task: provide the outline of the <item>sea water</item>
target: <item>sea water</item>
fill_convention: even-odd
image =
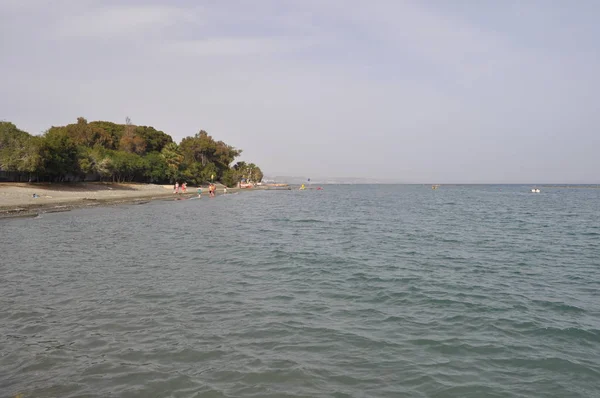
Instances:
[[[93,208],[0,222],[0,397],[530,397],[600,397],[600,189],[545,189],[533,195],[529,186],[443,186],[433,191],[429,185],[324,186],[325,190],[261,191],[190,200],[152,202],[148,204]]]

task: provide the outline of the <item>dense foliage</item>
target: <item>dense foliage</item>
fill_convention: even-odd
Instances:
[[[179,145],[167,134],[152,127],[133,125],[128,118],[124,125],[103,121],[89,122],[80,116],[76,123],[58,127],[52,127],[41,136],[34,136],[19,129],[11,122],[0,122],[0,171],[16,180],[43,181],[73,181],[94,180],[120,182],[172,183],[176,181],[200,184],[210,181],[219,181],[232,187],[241,181],[261,182],[263,175],[259,167],[251,163],[242,162],[232,163],[243,152],[221,141],[216,141],[204,130],[191,137],[185,137]]]

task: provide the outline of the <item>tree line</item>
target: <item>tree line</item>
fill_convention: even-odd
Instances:
[[[77,181],[93,181],[164,183],[184,182],[200,184],[214,180],[233,187],[240,181],[260,182],[264,175],[258,166],[241,161],[233,164],[243,151],[216,139],[203,130],[193,136],[184,138],[178,145],[168,134],[149,126],[139,126],[132,124],[129,118],[122,124],[104,121],[89,122],[80,116],[76,123],[50,128],[42,136],[32,135],[19,129],[11,122],[0,122],[0,171],[14,181],[43,181],[54,182]]]

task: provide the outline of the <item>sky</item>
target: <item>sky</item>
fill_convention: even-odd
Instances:
[[[129,0],[0,0],[0,120],[10,121],[30,133],[41,134],[51,126],[72,123],[81,115],[89,120],[123,121],[129,116],[134,124],[153,126],[173,136],[178,141],[203,129],[214,137],[243,150],[242,159],[256,163],[268,175],[377,178],[401,182],[458,183],[600,183],[600,23],[600,1],[512,0],[499,1],[445,0],[202,0],[143,1]]]

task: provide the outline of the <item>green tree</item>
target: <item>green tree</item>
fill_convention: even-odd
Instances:
[[[200,178],[201,182],[212,182],[213,180],[212,176],[217,176],[218,169],[217,169],[216,165],[212,163],[207,163],[202,169],[200,173]]]
[[[254,166],[252,169],[250,176],[251,176],[251,181],[255,183],[260,183],[262,180],[264,176],[262,171],[261,170],[258,166]]]
[[[262,181],[263,174],[260,168],[253,163],[248,163],[241,161],[236,163],[232,168],[237,171],[239,176],[240,180],[245,180],[252,183],[257,183]]]
[[[108,164],[110,163],[109,154],[110,151],[106,149],[99,144],[98,144],[92,148],[79,146],[78,149],[78,157],[79,167],[81,174],[81,178],[84,179],[90,174],[93,178],[98,178],[103,179],[111,176],[112,173]]]
[[[145,168],[145,172],[144,176],[149,183],[169,182],[169,167],[167,162],[164,156],[157,152],[152,152],[144,156],[144,160],[146,164]]]
[[[13,124],[8,122],[0,122],[0,170],[10,172],[16,175],[16,180],[21,180],[23,175],[27,175],[30,180],[32,179],[32,174],[37,174],[42,167],[42,159],[40,154],[41,138],[36,136],[32,136],[26,132],[19,129]]]
[[[223,184],[229,187],[235,187],[241,179],[240,175],[238,171],[230,168],[224,171],[221,181]]]
[[[77,158],[78,163],[78,167],[80,171],[80,179],[85,180],[86,175],[95,173],[95,165],[94,160],[91,154],[92,149],[84,147],[79,147],[78,160]]]
[[[172,137],[162,131],[157,131],[154,127],[142,126],[137,126],[135,130],[135,134],[140,137],[145,141],[146,145],[146,152],[161,152],[164,147],[168,144],[173,143]]]
[[[215,144],[213,139],[203,130],[199,132],[199,133],[192,137],[186,137],[181,141],[180,146],[181,152],[184,157],[184,159],[187,164],[191,164],[198,161],[202,166],[206,166],[211,160],[215,150]]]
[[[241,155],[242,151],[234,148],[234,147],[226,144],[222,141],[215,142],[214,162],[221,172],[229,169],[231,164],[235,159]]]
[[[262,178],[262,170],[252,163],[239,162],[232,168],[232,164],[242,151],[221,141],[217,141],[205,131],[201,130],[193,136],[184,138],[178,146],[168,134],[149,126],[134,126],[128,117],[124,125],[105,121],[88,122],[84,117],[79,117],[76,123],[52,127],[42,136],[32,136],[8,122],[0,122],[0,170],[11,173],[10,178],[20,179],[28,174],[30,179],[35,175],[53,181],[90,178],[103,180],[161,182],[183,180],[199,184],[214,180],[232,186],[242,179],[258,183]]]
[[[25,150],[21,158],[20,166],[20,170],[24,173],[29,173],[29,180],[32,180],[32,175],[35,174],[36,176],[36,181],[39,177],[39,173],[43,168],[43,159],[41,155],[41,150],[43,143],[42,137],[36,136],[31,136],[27,138]]]
[[[20,173],[21,171],[21,159],[25,154],[27,150],[27,142],[31,135],[17,128],[14,124],[7,122],[0,122],[0,169],[7,172]]]
[[[113,151],[110,155],[111,160],[110,165],[112,173],[113,182],[131,182],[137,177],[141,177],[146,174],[145,163],[142,158],[138,154],[120,151]]]
[[[180,145],[186,164],[190,165],[198,161],[203,167],[207,167],[211,162],[214,166],[214,174],[217,179],[221,179],[224,172],[230,168],[230,164],[240,155],[242,151],[234,148],[235,147],[226,144],[222,141],[215,141],[206,131],[202,130],[193,137],[187,137],[183,139]]]
[[[79,146],[92,147],[96,145],[100,145],[105,148],[112,148],[114,144],[112,135],[103,129],[93,124],[89,124],[85,118],[79,116],[77,123],[68,125],[63,127],[56,127],[58,128],[65,129],[66,134],[68,135],[75,144]]]
[[[70,176],[80,175],[80,171],[78,165],[78,153],[77,146],[69,136],[66,129],[53,127],[45,133],[40,152],[43,159],[43,165],[41,173],[47,176],[54,181],[63,181]]]
[[[110,139],[103,147],[107,149],[116,149],[124,133],[125,125],[121,124],[117,124],[112,122],[102,121],[96,121],[88,123],[90,127],[91,126],[102,130]]]
[[[166,145],[161,152],[161,154],[165,160],[168,168],[167,175],[171,183],[176,181],[180,176],[180,167],[184,159],[184,157],[181,153],[178,145],[174,142]]]

